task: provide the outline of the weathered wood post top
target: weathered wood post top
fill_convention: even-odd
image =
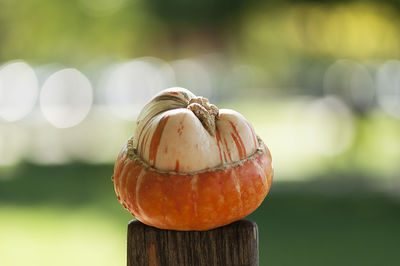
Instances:
[[[182,265],[186,266],[197,265],[245,265],[254,266],[258,265],[258,228],[256,223],[248,220],[240,220],[231,224],[208,231],[185,231],[163,230],[148,226],[136,220],[132,220],[128,226],[128,235],[127,266],[143,265],[160,266],[173,266]]]

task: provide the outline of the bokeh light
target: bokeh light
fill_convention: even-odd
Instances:
[[[50,123],[56,127],[61,128],[66,128],[74,126],[80,123],[86,116],[91,108],[93,96],[92,87],[90,81],[81,73],[75,69],[63,69],[51,75],[45,82],[42,88],[40,96],[40,105],[43,114]]]
[[[21,61],[7,63],[1,67],[0,72],[0,118],[10,122],[19,120],[26,116],[32,109],[36,103],[38,92],[38,81],[35,73],[31,67],[26,63]]]
[[[173,72],[169,65],[161,60],[156,58],[140,58],[112,66],[106,71],[100,82],[99,86],[102,92],[102,98],[105,103],[115,115],[123,119],[130,120],[135,120],[144,104],[154,96],[159,91],[171,86],[174,82],[174,77]]]
[[[381,108],[389,114],[400,119],[400,61],[391,60],[385,63],[379,68],[377,75],[377,79],[376,83],[378,90],[378,102]]]
[[[114,115],[110,114],[109,109],[103,106],[104,107],[94,107],[85,120],[85,121],[76,126],[75,127],[63,130],[62,139],[58,144],[60,149],[64,150],[68,156],[84,162],[93,163],[107,163],[114,160],[121,149],[116,143],[125,143],[132,134],[135,124],[134,122],[127,121],[120,119],[116,119]],[[101,147],[102,152],[98,152],[98,147]]]
[[[328,95],[334,95],[345,100],[350,104],[362,110],[372,107],[375,94],[375,86],[373,78],[366,67],[361,64],[354,61],[341,59],[332,64],[326,71],[324,76],[323,83],[324,92]]]
[[[305,110],[303,123],[303,127],[305,135],[303,146],[304,150],[313,152],[318,156],[324,155],[327,156],[334,156],[345,152],[353,142],[355,135],[355,130],[354,119],[350,109],[338,98],[332,96],[313,101]]]
[[[212,84],[211,75],[203,64],[193,59],[184,59],[171,62],[171,65],[175,73],[176,79],[176,86],[190,89],[194,94],[199,95],[210,98],[212,97]]]

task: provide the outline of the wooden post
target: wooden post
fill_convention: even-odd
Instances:
[[[148,226],[138,221],[134,220],[129,223],[128,228],[128,244],[127,261],[128,266],[145,265],[153,266],[202,265],[243,265],[258,266],[258,228],[256,223],[246,220],[241,220],[219,228],[207,231],[183,231],[163,230]]]

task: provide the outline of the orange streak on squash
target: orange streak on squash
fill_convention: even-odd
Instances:
[[[232,137],[235,142],[235,143],[237,147],[240,159],[243,159],[246,155],[246,150],[242,140],[236,128],[236,127],[232,121],[229,121],[235,133],[235,135],[233,134],[231,134]]]
[[[148,126],[149,124],[153,119],[149,119],[145,124],[140,132],[138,137],[138,141],[140,141],[142,137],[142,135]]]
[[[140,149],[140,155],[143,156],[145,151],[145,148],[147,144],[147,141],[149,137],[151,128],[149,125],[152,120],[153,122],[153,118],[151,119],[149,119],[145,124],[139,135],[138,139],[138,143],[139,141],[141,146]],[[143,132],[144,134],[142,138],[142,136]]]
[[[227,159],[225,151],[223,151],[224,159],[225,162],[227,162]]]
[[[220,134],[218,129],[216,129],[216,133],[217,147],[218,145],[219,152],[221,163],[223,163],[222,152],[221,153],[221,148],[219,142],[220,144],[221,140]]]
[[[255,147],[257,147],[257,144],[255,135],[251,126],[249,122],[247,121],[245,121],[251,132],[253,141]]]
[[[179,171],[179,160],[176,160],[176,163],[174,171],[177,172]]]
[[[178,135],[181,136],[183,132],[184,127],[183,122],[185,118],[184,116],[183,118],[180,122],[179,124],[179,128],[177,130]]]
[[[191,177],[192,196],[193,212],[193,217],[197,218],[198,216],[197,204],[198,192],[198,185],[197,187],[198,179],[198,175],[196,175]]]
[[[145,133],[141,142],[140,153],[141,156],[144,156],[145,148],[147,144],[148,139],[150,134],[150,127],[148,127]]]
[[[224,141],[224,145],[225,143],[226,150],[228,154],[228,156],[231,162],[233,162],[231,157],[231,153],[229,149],[225,138],[223,139]]]
[[[169,116],[164,116],[158,124],[156,129],[152,137],[150,145],[149,154],[149,161],[152,161],[154,166],[156,163],[156,159],[159,146],[161,139],[162,134],[167,122],[169,118]]]
[[[241,159],[245,157],[244,156],[245,152],[242,149],[242,147],[239,141],[236,136],[232,133],[231,134],[231,135],[235,143],[239,154],[239,158]]]

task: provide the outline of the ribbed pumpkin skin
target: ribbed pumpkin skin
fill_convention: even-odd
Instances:
[[[148,225],[163,229],[182,230],[207,230],[228,224],[244,217],[251,213],[260,205],[270,189],[273,177],[273,170],[270,152],[266,146],[264,151],[250,160],[245,161],[241,164],[222,170],[214,170],[197,174],[185,174],[161,173],[145,165],[141,161],[130,158],[127,144],[118,156],[115,166],[113,179],[116,193],[120,202],[135,218]]]

